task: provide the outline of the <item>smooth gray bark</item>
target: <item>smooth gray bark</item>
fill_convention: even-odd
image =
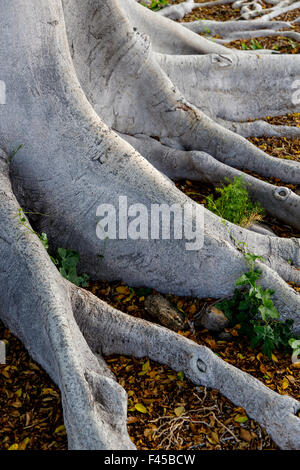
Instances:
[[[282,319],[291,318],[295,320],[295,332],[300,331],[300,296],[286,284],[285,279],[299,282],[300,240],[266,236],[229,224],[225,227],[219,218],[205,210],[204,247],[196,252],[186,251],[184,240],[109,240],[106,245],[96,237],[96,210],[100,203],[118,204],[119,196],[127,196],[129,203],[142,203],[150,210],[151,204],[196,204],[178,190],[168,177],[191,177],[218,183],[226,176],[238,171],[230,167],[249,168],[264,175],[280,176],[285,182],[300,183],[299,164],[273,159],[257,149],[240,136],[226,129],[198,109],[196,99],[190,99],[191,79],[184,70],[190,64],[201,74],[215,66],[221,81],[232,75],[232,84],[240,83],[248,65],[243,55],[211,53],[210,43],[183,29],[164,19],[173,33],[173,47],[182,47],[184,54],[194,48],[195,56],[162,55],[160,50],[152,49],[151,40],[143,35],[142,22],[131,25],[123,0],[63,0],[13,0],[1,0],[0,35],[1,78],[7,85],[6,105],[0,108],[0,146],[9,154],[21,143],[24,148],[12,159],[11,178],[14,193],[24,209],[45,214],[35,220],[36,229],[46,232],[53,246],[74,249],[81,253],[83,270],[96,279],[121,279],[132,285],[147,285],[161,291],[201,297],[220,297],[233,293],[235,279],[248,268],[243,255],[237,248],[232,236],[248,244],[249,250],[264,256],[262,285],[276,289],[275,301]],[[208,350],[165,329],[126,316],[62,279],[34,234],[24,228],[18,221],[18,205],[9,183],[6,157],[1,154],[0,199],[1,204],[0,249],[2,262],[0,274],[1,317],[56,382],[62,391],[64,412],[70,448],[104,449],[133,448],[126,430],[126,394],[110,376],[101,354],[132,354],[138,357],[147,356],[184,372],[194,382],[217,388],[264,425],[281,448],[299,448],[299,403],[288,397],[281,397],[254,379],[223,362]],[[272,73],[285,71],[284,82],[290,85],[299,71],[299,58],[267,58],[248,55],[259,79],[269,78],[281,89]],[[257,194],[271,207],[273,198],[281,218],[298,227],[299,197],[287,191],[282,198],[271,185],[257,183]],[[287,94],[275,100],[276,111],[289,109],[291,99]],[[158,16],[145,10],[144,24]],[[241,111],[248,100],[241,98],[235,100]],[[105,247],[104,258],[100,268],[97,254]],[[271,107],[271,96],[266,94],[267,106]],[[256,180],[249,178],[246,183],[256,184]],[[204,83],[199,79],[199,94]],[[179,70],[177,83],[174,70]],[[158,145],[148,146],[154,139]]]

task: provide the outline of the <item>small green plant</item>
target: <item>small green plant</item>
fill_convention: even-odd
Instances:
[[[150,5],[149,6],[150,9],[154,11],[156,11],[160,10],[164,6],[169,4],[169,0],[152,0]],[[148,6],[146,5],[144,4],[144,6]]]
[[[249,47],[244,43],[242,43],[241,46],[242,50],[249,50]]]
[[[68,250],[63,248],[58,248],[57,253],[57,257],[54,257],[50,254],[48,238],[46,233],[42,233],[40,234],[27,225],[27,220],[25,214],[46,215],[41,213],[31,212],[25,212],[20,208],[18,212],[18,218],[21,224],[28,230],[38,236],[45,249],[48,253],[52,262],[55,264],[62,276],[74,284],[83,287],[87,287],[89,278],[87,274],[83,274],[82,276],[77,276],[77,266],[80,259],[80,254],[72,250]]]
[[[292,361],[295,362],[296,362],[300,361],[300,339],[292,338],[290,338],[289,343],[289,344],[293,351],[292,357]]]
[[[272,352],[275,348],[287,351],[292,348],[297,356],[300,354],[300,340],[292,337],[291,329],[293,324],[292,320],[281,321],[277,310],[273,302],[272,298],[274,291],[270,289],[264,289],[257,284],[261,276],[261,271],[254,268],[255,263],[258,259],[262,260],[263,258],[247,252],[244,254],[251,271],[243,274],[236,282],[236,286],[241,288],[235,290],[232,298],[222,300],[216,304],[216,307],[224,312],[230,322],[231,326],[240,325],[239,335],[247,337],[252,348],[262,346],[263,353],[270,358],[272,357]]]
[[[19,151],[23,148],[23,144],[20,144],[18,148],[12,151],[12,152],[9,156],[9,162],[12,162],[13,159]]]
[[[290,45],[291,45],[292,49],[296,50],[297,48],[294,42],[289,38],[287,38]]]
[[[226,178],[227,183],[229,183],[221,188],[216,188],[216,191],[221,195],[215,201],[212,196],[207,196],[207,208],[221,217],[235,224],[243,226],[247,226],[256,220],[261,220],[264,213],[264,210],[260,204],[252,202],[245,183],[241,177],[235,177],[233,182]]]
[[[294,363],[300,355],[300,338],[293,338],[292,331],[293,320],[280,321],[279,314],[273,302],[272,298],[274,291],[270,289],[263,289],[258,283],[262,273],[260,270],[255,268],[256,261],[264,261],[263,257],[250,252],[248,245],[244,242],[237,239],[231,232],[228,227],[223,217],[222,222],[228,233],[239,251],[242,253],[246,260],[250,270],[239,277],[236,283],[236,288],[232,297],[219,301],[215,306],[223,312],[230,322],[230,326],[240,325],[240,335],[248,338],[251,347],[255,347],[262,346],[262,352],[272,359],[272,352],[275,348],[289,351],[291,348],[293,352],[292,359]]]
[[[83,274],[82,276],[77,276],[77,266],[80,260],[80,254],[72,250],[68,250],[63,248],[58,248],[57,253],[56,264],[58,269],[62,276],[74,284],[83,287],[87,287],[89,278],[87,274]]]
[[[257,41],[259,40],[253,39],[250,46],[252,50],[256,50],[265,48],[263,46],[259,41]]]

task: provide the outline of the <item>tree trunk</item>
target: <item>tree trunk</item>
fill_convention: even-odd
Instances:
[[[263,272],[262,285],[275,289],[275,302],[282,319],[293,318],[295,333],[300,331],[300,297],[284,281],[300,281],[300,244],[298,239],[283,239],[258,234],[231,224],[224,225],[219,217],[204,209],[204,246],[196,251],[187,251],[185,240],[99,240],[96,234],[98,204],[118,206],[120,197],[127,196],[128,204],[142,203],[150,212],[152,204],[190,204],[195,214],[201,209],[177,189],[169,178],[190,178],[219,184],[227,176],[241,175],[243,169],[255,171],[263,176],[275,176],[288,183],[300,184],[300,163],[272,158],[255,147],[239,134],[257,132],[257,127],[231,122],[234,117],[243,120],[299,110],[292,102],[292,86],[300,71],[300,58],[232,52],[159,15],[147,10],[133,0],[26,0],[2,0],[0,49],[1,79],[6,85],[6,103],[0,116],[0,146],[8,155],[20,144],[24,145],[11,161],[11,188],[8,176],[8,162],[4,152],[1,157],[1,200],[0,253],[4,261],[0,271],[0,316],[61,388],[70,449],[129,449],[134,447],[126,431],[126,394],[111,376],[101,355],[115,353],[147,356],[184,372],[195,383],[216,388],[264,426],[281,448],[300,448],[298,411],[300,403],[288,397],[282,397],[263,386],[259,381],[225,363],[208,350],[164,328],[131,318],[113,309],[90,294],[62,279],[35,235],[18,222],[19,203],[24,209],[46,215],[35,217],[35,228],[47,233],[53,247],[65,247],[81,252],[81,268],[95,279],[121,279],[131,285],[146,285],[165,292],[202,297],[221,297],[232,293],[236,278],[246,270],[246,262],[233,239],[246,243],[249,250],[263,256],[266,261],[257,263]],[[249,189],[262,204],[282,220],[299,228],[300,198],[290,190],[277,188],[253,177],[245,176]],[[99,268],[99,252],[104,252],[103,262]]]

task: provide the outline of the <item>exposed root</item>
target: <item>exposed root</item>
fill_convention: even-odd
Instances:
[[[113,379],[109,370],[100,356],[93,355],[80,332],[74,319],[67,281],[62,278],[36,236],[19,222],[18,215],[19,206],[13,194],[8,177],[7,157],[1,152],[0,159],[0,212],[2,222],[0,228],[0,252],[2,261],[0,272],[1,298],[0,317],[13,333],[20,338],[33,358],[37,360],[61,390],[65,424],[67,429],[69,449],[134,449],[126,429],[126,394]]]
[[[95,109],[113,129],[126,134],[142,134],[159,137],[161,142],[170,147],[188,150],[200,150],[208,153],[220,161],[238,168],[250,170],[267,177],[272,176],[280,178],[282,181],[297,184],[300,180],[300,165],[293,161],[277,161],[237,135],[216,124],[183,97],[185,93],[196,106],[203,97],[190,81],[185,80],[188,66],[190,77],[198,77],[203,69],[206,76],[208,71],[222,70],[223,83],[226,99],[225,110],[230,101],[229,110],[233,111],[234,99],[228,92],[228,87],[224,78],[230,69],[230,77],[244,78],[245,69],[255,67],[259,79],[264,85],[268,84],[267,97],[265,89],[260,92],[262,96],[258,96],[256,89],[251,96],[260,107],[266,101],[282,108],[282,104],[270,99],[270,83],[267,83],[266,70],[272,81],[278,87],[278,73],[285,67],[289,67],[291,71],[284,80],[291,83],[297,66],[289,57],[277,63],[273,61],[271,69],[266,68],[271,62],[255,56],[241,62],[242,66],[238,67],[240,60],[238,55],[220,55],[204,56],[202,64],[198,62],[196,56],[189,56],[183,59],[179,56],[156,56],[154,61],[149,43],[141,40],[135,35],[131,35],[128,44],[129,52],[126,56],[111,58],[110,48],[97,48],[92,68],[84,51],[93,48],[86,35],[82,34],[75,38],[73,34],[70,39],[75,51],[73,58],[82,85]],[[230,88],[238,90],[237,101],[243,100],[243,110],[249,108],[249,94],[242,95],[242,89],[230,82]],[[72,30],[82,30],[82,26],[75,27],[83,19],[74,8],[67,14],[74,15],[69,18],[73,26]],[[122,69],[126,77],[120,88],[120,75],[109,70],[116,62]],[[219,79],[217,74],[210,84],[215,104],[219,95],[213,87],[213,82]],[[223,118],[219,103],[217,116]],[[283,101],[288,93],[285,89],[285,96],[280,95],[279,101]],[[131,27],[124,18],[124,29]],[[276,76],[272,78],[271,74],[277,65]],[[103,70],[103,62],[111,64]],[[291,91],[288,100],[292,107]],[[178,91],[170,81],[170,78],[178,87]],[[206,84],[210,82],[206,79],[199,81]],[[270,113],[264,107],[264,116]],[[209,94],[205,89],[206,102]],[[101,31],[101,24],[97,24],[97,28]],[[109,13],[113,22],[113,12]],[[242,88],[249,86],[245,82]],[[118,93],[121,87],[122,94]]]
[[[125,139],[151,163],[159,170],[173,180],[177,180],[186,178],[192,180],[201,181],[215,185],[219,185],[225,182],[227,177],[232,180],[236,177],[242,177],[247,185],[249,192],[254,200],[259,201],[268,212],[275,217],[290,225],[300,229],[300,197],[287,188],[286,197],[277,197],[279,188],[273,185],[257,179],[230,166],[218,161],[206,153],[195,151],[186,151],[171,149],[161,144],[156,140],[143,135],[131,136],[121,134],[121,137]],[[280,191],[284,192],[283,187]]]
[[[162,172],[183,174],[185,161],[190,175],[219,179],[236,173],[226,165],[248,169],[292,183],[300,181],[299,164],[270,157],[236,134],[219,125],[198,109],[207,107],[210,116],[229,120],[234,110],[238,119],[247,114],[247,102],[256,118],[267,110],[280,113],[292,106],[284,88],[291,85],[299,70],[299,59],[247,56],[248,65],[242,58],[244,54],[223,54],[218,46],[197,36],[183,27],[172,34],[173,46],[179,44],[183,51],[214,52],[206,56],[163,56],[152,52],[150,41],[130,24],[124,1],[110,0],[63,0],[72,56],[69,52],[61,2],[41,0],[37,6],[33,0],[12,2],[7,0],[0,21],[4,26],[0,50],[1,78],[9,84],[7,111],[0,116],[0,144],[9,152],[20,139],[24,147],[12,160],[12,180],[16,195],[26,208],[49,215],[36,221],[38,229],[46,231],[53,245],[71,248],[81,253],[83,269],[95,278],[122,279],[133,285],[145,285],[168,292],[199,297],[221,297],[232,293],[235,279],[247,268],[243,254],[237,247],[236,241],[245,242],[251,252],[264,256],[262,284],[276,289],[275,302],[283,319],[294,319],[294,332],[300,332],[300,297],[282,280],[299,280],[300,253],[298,240],[264,236],[230,224],[224,225],[217,216],[204,210],[204,223],[195,234],[203,233],[203,246],[191,251],[186,249],[185,240],[125,239],[110,239],[107,245],[96,233],[97,221],[95,217],[99,204],[107,203],[117,207],[120,196],[126,196],[129,204],[141,203],[150,214],[153,204],[190,205],[196,223],[201,207],[180,192]],[[8,177],[7,157],[1,155],[0,189],[0,252],[3,262],[0,269],[1,317],[9,328],[22,339],[31,354],[45,369],[61,389],[70,449],[133,449],[126,428],[126,396],[123,389],[114,381],[101,355],[120,354],[148,357],[185,373],[193,382],[217,389],[265,427],[277,444],[282,448],[299,449],[300,421],[296,416],[300,406],[296,400],[276,394],[252,377],[227,364],[209,350],[163,328],[122,314],[88,293],[63,280],[35,235],[20,224],[17,217],[19,206],[13,194]],[[257,194],[270,205],[276,199],[276,210],[287,220],[298,217],[299,198],[285,189],[255,182]],[[101,118],[111,127],[126,134],[152,136],[178,151],[168,153],[160,144],[148,161],[104,124]],[[216,83],[208,83],[211,75],[222,84],[215,94],[221,96],[228,81],[227,97],[234,103],[226,115],[226,99],[222,100],[221,107],[209,107],[210,93]],[[195,86],[194,96],[190,80],[193,76],[208,87],[202,95]],[[243,80],[250,68],[254,66],[258,79],[256,83]],[[150,161],[160,155],[166,156],[156,170]],[[265,89],[273,86],[278,96],[275,101]],[[256,97],[253,91],[267,80],[271,79]],[[151,11],[141,16],[148,28]],[[231,96],[229,92],[241,84],[240,94]],[[258,103],[263,97],[269,102],[266,107]],[[105,249],[100,270],[98,256]],[[154,14],[166,25],[173,23]],[[283,71],[284,75],[278,86],[278,77]],[[250,85],[252,94],[244,94]],[[249,188],[254,180],[248,177]]]
[[[226,44],[236,40],[245,39],[249,39],[261,37],[286,37],[294,40],[300,43],[300,33],[292,31],[284,31],[280,32],[271,30],[257,30],[255,31],[246,31],[242,33],[238,32],[232,33],[228,36],[222,39],[218,38],[214,41],[220,44]]]
[[[60,388],[69,443],[71,449],[133,449],[126,428],[126,394],[111,376],[101,355],[123,354],[141,357],[147,356],[171,367],[177,371],[182,370],[194,383],[216,388],[238,405],[244,407],[247,413],[265,427],[277,444],[283,448],[299,449],[299,432],[300,420],[295,415],[300,408],[300,403],[290,398],[280,396],[268,389],[257,380],[227,364],[206,348],[198,345],[164,328],[131,317],[115,310],[89,293],[63,280],[35,235],[18,222],[16,215],[19,206],[12,193],[8,179],[6,158],[2,153],[0,162],[1,168],[1,218],[4,222],[0,239],[0,249],[3,260],[7,260],[8,264],[2,264],[2,285],[7,292],[7,283],[3,283],[8,271],[19,271],[12,279],[14,292],[19,294],[12,296],[2,295],[1,318],[14,334],[20,337],[31,354],[45,369]],[[279,423],[285,422],[284,431]]]
[[[155,58],[161,67],[187,100],[213,118],[219,118],[230,121],[238,121],[242,122],[247,120],[298,112],[300,108],[298,100],[294,100],[297,82],[300,72],[300,59],[298,55],[293,56],[285,55],[260,55],[260,51],[249,55],[232,53],[232,50],[220,55],[190,56],[183,57],[157,54]]]
[[[268,13],[261,16],[260,19],[264,21],[268,21],[290,11],[300,8],[300,2],[295,2],[291,0],[289,1],[291,2],[284,2],[284,1],[279,3],[274,7],[270,9]],[[280,5],[283,5],[287,3],[289,3],[289,5],[285,6],[286,7]]]
[[[217,119],[215,120],[224,127],[246,138],[251,137],[275,137],[296,138],[300,138],[300,128],[295,126],[291,126],[273,125],[261,120],[250,122],[234,122]]]
[[[152,47],[157,52],[171,54],[195,54],[218,53],[226,52],[226,48],[193,33],[192,31],[188,32],[183,24],[176,23],[140,5],[133,0],[118,0],[118,3],[122,9],[123,14],[127,17],[128,20],[136,30],[144,33],[150,38]],[[74,31],[70,30],[69,35],[73,35]],[[68,7],[65,15],[69,15]],[[68,0],[63,0],[65,6]]]
[[[233,33],[237,34],[241,34],[245,32],[260,30],[273,30],[277,31],[283,29],[287,29],[291,27],[291,23],[282,21],[247,21],[247,20],[239,22],[235,21],[223,21],[225,22],[206,20],[196,20],[198,21],[188,22],[182,23],[183,26],[189,29],[198,34],[202,33],[206,33],[212,36],[217,36],[226,37]]]

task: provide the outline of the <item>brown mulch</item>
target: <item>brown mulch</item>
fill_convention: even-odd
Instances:
[[[275,36],[273,37],[266,37],[251,39],[237,40],[226,44],[226,47],[242,50],[243,49],[256,50],[261,48],[274,50],[286,54],[300,54],[300,44],[292,39],[279,36]],[[217,5],[213,7],[199,7],[188,14],[181,20],[178,22],[190,22],[203,19],[207,20],[224,21],[235,20],[240,17],[240,9],[233,9],[231,4],[227,5]],[[300,16],[300,9],[299,9],[283,14],[270,21],[282,21],[291,22]],[[300,32],[300,24],[293,26],[291,30],[296,32]],[[176,0],[171,3],[179,3],[183,0]],[[262,8],[267,8],[271,5],[264,4]],[[206,36],[206,33],[201,33],[202,36]],[[202,4],[205,0],[201,0]]]
[[[262,150],[267,153],[275,157],[283,159],[287,159],[291,160],[300,161],[300,138],[289,139],[284,137],[279,138],[277,137],[262,137],[258,138],[250,138],[249,140],[256,145]]]
[[[67,448],[67,441],[62,412],[60,391],[43,370],[32,360],[21,342],[8,331],[0,321],[0,340],[5,340],[7,352],[7,364],[0,367],[0,450],[61,450]]]
[[[226,43],[226,47],[237,49],[246,49],[251,50],[268,49],[277,51],[283,54],[300,54],[300,43],[286,37],[282,37],[278,35],[278,36],[263,37],[259,37],[254,39],[245,39],[233,41],[227,44]]]
[[[284,13],[281,15],[275,18],[274,17],[274,21],[282,21],[291,22],[297,19],[300,15],[300,9],[295,9],[295,10]],[[300,24],[298,24],[293,26],[293,30],[297,32],[300,32]]]
[[[232,20],[236,19],[240,17],[240,9],[233,9],[231,5],[218,5],[213,7],[201,7],[194,10],[190,13],[185,16],[180,22],[190,22],[203,19],[207,20],[224,21]]]
[[[300,113],[292,113],[294,114],[290,114],[279,116],[273,117],[269,116],[262,119],[264,120],[270,124],[275,125],[293,126],[300,127]]]
[[[203,387],[197,387],[179,373],[177,374],[169,368],[156,363],[145,358],[141,360],[120,356],[108,358],[108,365],[117,377],[118,381],[126,390],[129,396],[128,427],[131,438],[139,449],[222,449],[276,449],[275,445],[260,426],[248,417],[243,409],[234,405],[216,390],[207,390]],[[271,361],[258,350],[252,350],[238,335],[238,327],[226,331],[231,333],[233,338],[230,342],[220,341],[205,330],[196,333],[186,332],[178,332],[201,344],[207,346],[226,361],[258,378],[267,386],[281,394],[288,394],[300,399],[300,370],[292,367],[289,355],[276,352]],[[146,295],[156,292],[149,289],[139,289],[131,288],[121,283],[108,283],[103,281],[90,284],[89,290],[111,305],[131,315],[150,320],[143,306]],[[214,299],[195,299],[188,297],[164,296],[191,320],[204,304]]]

